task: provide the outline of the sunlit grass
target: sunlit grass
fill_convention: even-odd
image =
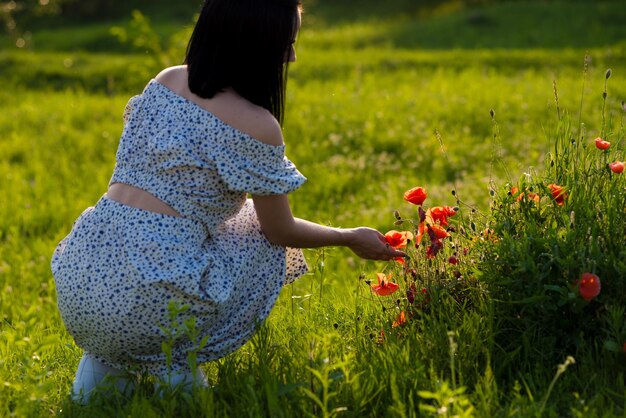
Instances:
[[[308,413],[318,416],[428,416],[430,409],[477,416],[622,416],[624,409],[624,383],[619,378],[619,354],[596,359],[585,350],[548,392],[559,362],[522,373],[516,369],[504,380],[507,358],[493,330],[499,323],[488,295],[477,290],[470,306],[461,306],[448,291],[434,289],[431,311],[409,326],[402,338],[389,333],[384,344],[377,343],[386,318],[365,283],[386,267],[385,263],[362,262],[345,250],[306,251],[312,273],[284,290],[261,335],[237,353],[205,367],[213,388],[193,398],[157,396],[147,384],[130,400],[121,397],[80,408],[67,400],[80,351],[65,331],[56,308],[54,284],[47,264],[54,245],[71,227],[72,221],[104,192],[113,167],[124,104],[130,95],[138,94],[156,70],[153,62],[116,46],[97,54],[69,51],[65,29],[49,33],[49,52],[23,51],[0,53],[4,90],[0,91],[0,308],[0,415],[39,416],[63,412],[69,416],[302,416]],[[393,210],[408,214],[412,209],[401,197],[403,191],[418,184],[428,188],[430,206],[453,203],[453,188],[464,203],[487,215],[491,201],[490,179],[501,185],[542,170],[548,152],[553,152],[554,127],[559,125],[552,82],[558,85],[560,111],[569,110],[573,136],[580,135],[579,122],[585,123],[585,139],[602,132],[602,95],[605,68],[613,68],[605,116],[617,128],[624,116],[619,103],[626,97],[626,53],[617,41],[596,42],[588,52],[591,60],[583,80],[583,49],[527,49],[521,40],[514,50],[413,50],[393,39],[393,16],[387,23],[355,21],[306,27],[298,41],[298,62],[291,67],[285,133],[288,155],[310,181],[290,197],[295,215],[336,226],[370,225],[384,231],[395,228]],[[87,46],[106,35],[103,26],[82,31]],[[430,22],[424,28],[448,25],[453,16]],[[498,122],[495,144],[491,108]],[[475,280],[485,280],[483,271],[473,271]],[[491,367],[496,354],[506,360]],[[440,132],[446,155],[434,132]],[[519,353],[511,352],[510,360],[519,360]]]

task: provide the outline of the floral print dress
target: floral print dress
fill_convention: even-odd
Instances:
[[[181,217],[170,216],[127,206],[105,196],[79,216],[70,232],[55,249],[51,263],[57,289],[59,309],[66,327],[79,346],[106,365],[120,369],[158,375],[174,370],[187,370],[187,354],[195,350],[199,362],[214,360],[234,351],[246,342],[270,312],[282,287],[306,272],[307,266],[302,251],[270,244],[261,231],[253,204],[246,193],[265,195],[290,193],[307,180],[284,155],[285,147],[265,144],[225,123],[195,103],[178,95],[156,80],[151,80],[141,95],[132,98],[126,108],[125,124],[116,157],[116,163],[110,183],[124,183],[147,191],[170,205]],[[175,323],[181,324],[192,318],[199,335],[194,341],[175,329]],[[171,365],[167,366],[162,344],[174,342]],[[182,307],[172,323],[171,303]],[[206,344],[198,343],[205,336]]]

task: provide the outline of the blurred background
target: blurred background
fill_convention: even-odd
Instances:
[[[515,182],[519,176],[541,166],[550,144],[550,131],[558,112],[571,112],[575,132],[583,126],[587,137],[599,132],[605,71],[612,67],[605,117],[614,128],[624,119],[626,92],[626,8],[622,0],[585,1],[405,0],[304,0],[303,27],[297,43],[298,62],[291,66],[284,130],[289,156],[310,179],[294,203],[300,216],[340,225],[364,222],[384,229],[402,191],[417,184],[429,186],[431,196],[443,203],[451,199],[450,191],[455,186],[462,198],[479,208],[488,207],[488,189],[495,180]],[[122,125],[120,116],[129,97],[140,93],[148,80],[165,67],[182,62],[194,19],[202,4],[201,0],[1,0],[0,5],[0,156],[0,171],[8,180],[1,187],[18,198],[0,203],[0,211],[17,215],[18,221],[6,220],[6,229],[16,224],[22,229],[60,235],[83,208],[96,201],[107,185]],[[89,177],[74,176],[77,169]]]

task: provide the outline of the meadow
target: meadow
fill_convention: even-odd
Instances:
[[[25,48],[16,48],[14,38],[0,37],[0,303],[0,416],[251,416],[336,416],[617,417],[626,415],[626,319],[625,182],[605,165],[624,158],[626,77],[626,9],[618,2],[497,2],[479,8],[452,1],[427,11],[410,8],[411,2],[317,2],[308,6],[297,45],[298,61],[291,66],[284,129],[287,154],[309,181],[290,197],[294,215],[338,227],[367,225],[381,230],[415,229],[402,219],[419,218],[416,207],[403,200],[403,192],[418,185],[428,189],[427,206],[459,206],[444,253],[460,257],[459,273],[442,258],[428,259],[414,249],[414,278],[397,263],[365,262],[343,249],[307,250],[310,273],[283,290],[276,307],[256,337],[236,353],[204,367],[212,388],[190,394],[155,393],[148,381],[130,397],[97,398],[87,406],[72,405],[68,395],[80,352],[60,321],[49,263],[55,244],[69,232],[74,219],[104,193],[112,171],[125,103],[164,65],[180,62],[195,8],[187,5],[159,11],[158,2],[131,21],[130,13],[107,22],[67,20],[34,23]],[[603,279],[599,298],[585,302],[570,284],[590,269]],[[371,293],[378,272],[393,273],[404,288],[389,300]],[[571,199],[562,206],[551,201],[547,183],[565,184]],[[416,304],[408,302],[409,279],[425,290]],[[404,326],[392,326],[404,306],[414,314]],[[613,145],[606,151],[595,149],[594,138],[601,136]],[[541,201],[533,203],[530,192],[542,194]],[[457,249],[466,247],[470,255],[460,256]],[[510,191],[514,185],[528,197]]]

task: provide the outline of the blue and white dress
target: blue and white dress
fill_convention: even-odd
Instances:
[[[208,341],[197,353],[198,362],[214,360],[234,351],[251,338],[257,325],[269,315],[282,287],[306,272],[307,268],[302,251],[270,244],[261,231],[253,204],[246,193],[262,195],[290,193],[307,180],[284,155],[284,147],[265,144],[225,123],[195,103],[180,96],[155,80],[151,80],[141,95],[133,97],[127,106],[126,123],[117,152],[115,168],[110,183],[125,183],[147,191],[172,206],[182,217],[169,216],[127,206],[103,196],[96,205],[85,210],[75,222],[71,232],[55,249],[51,263],[57,289],[59,309],[67,329],[81,348],[105,364],[116,368],[158,375],[169,372],[161,344],[171,339],[170,302],[188,306],[175,320],[180,324],[193,317],[201,337],[208,336]],[[181,334],[175,339],[171,369],[187,370],[187,353],[198,350],[198,343]]]

